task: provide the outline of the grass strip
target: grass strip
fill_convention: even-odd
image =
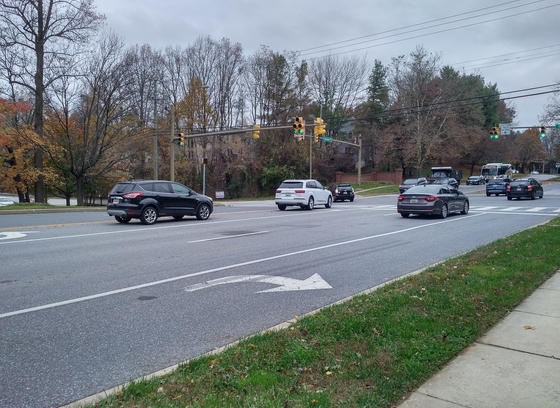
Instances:
[[[109,397],[91,406],[98,407],[182,407],[392,407],[442,368],[446,363],[498,322],[560,268],[560,217],[547,223],[518,233],[432,267],[422,272],[391,283],[369,293],[356,296],[346,302],[331,306],[299,319],[287,329],[259,334],[243,340],[220,353],[199,357],[181,365],[173,372],[161,377],[134,381]]]

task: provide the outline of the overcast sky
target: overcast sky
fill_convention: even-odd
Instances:
[[[550,85],[560,83],[560,0],[467,0],[460,2],[445,0],[223,0],[94,0],[97,10],[107,17],[107,28],[118,34],[130,45],[149,45],[159,50],[169,46],[187,47],[199,36],[209,36],[216,40],[227,38],[242,45],[245,55],[251,55],[263,44],[276,52],[297,51],[306,60],[332,54],[366,56],[371,63],[377,59],[387,66],[391,63],[391,58],[412,53],[419,44],[431,53],[440,53],[442,63],[468,73],[479,73],[489,85],[496,83],[503,97],[515,97],[511,101],[517,112],[515,126],[540,126],[538,116],[542,114],[550,94],[531,96],[526,95],[551,91]]]

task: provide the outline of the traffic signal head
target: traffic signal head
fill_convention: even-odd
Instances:
[[[255,124],[253,126],[253,139],[259,139],[260,135],[260,126],[261,125]]]
[[[183,145],[184,147],[184,135],[183,133],[179,133],[178,136],[178,145],[182,147]]]
[[[490,138],[495,138],[496,140],[499,136],[499,128],[497,127],[493,127],[490,133]]]
[[[541,138],[545,138],[546,136],[546,128],[545,126],[541,126],[540,131],[540,136]]]
[[[302,137],[305,133],[305,125],[302,117],[296,117],[294,121],[293,128],[293,132],[294,136]]]

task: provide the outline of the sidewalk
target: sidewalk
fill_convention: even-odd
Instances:
[[[485,335],[462,352],[438,373],[422,385],[404,401],[397,408],[529,408],[547,408],[560,407],[560,270],[539,288]]]

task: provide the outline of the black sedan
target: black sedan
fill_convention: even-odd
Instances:
[[[449,185],[429,184],[412,187],[402,194],[398,195],[397,207],[397,211],[405,218],[412,214],[420,214],[437,215],[441,218],[446,218],[449,213],[456,212],[463,214],[467,214],[469,210],[469,200],[461,191]]]
[[[348,200],[353,203],[355,195],[353,187],[348,183],[338,183],[330,186],[329,189],[331,192],[333,197],[333,201],[343,201]]]
[[[485,184],[486,181],[484,177],[480,175],[478,176],[471,176],[466,180],[466,184],[469,185],[476,185]]]
[[[512,200],[514,198],[519,199],[525,197],[534,200],[536,197],[543,198],[544,190],[540,182],[533,178],[524,178],[522,179],[516,179],[511,182],[507,187],[507,191],[506,195],[508,200]]]
[[[487,181],[486,188],[486,195],[490,197],[494,193],[497,197],[501,194],[507,195],[507,188],[511,181],[511,179],[507,178],[494,178],[496,179],[491,179]]]
[[[427,183],[427,179],[423,177],[419,177],[421,178],[410,178],[405,180],[399,187],[399,192],[402,193],[404,192],[413,186],[418,185],[426,184]]]

